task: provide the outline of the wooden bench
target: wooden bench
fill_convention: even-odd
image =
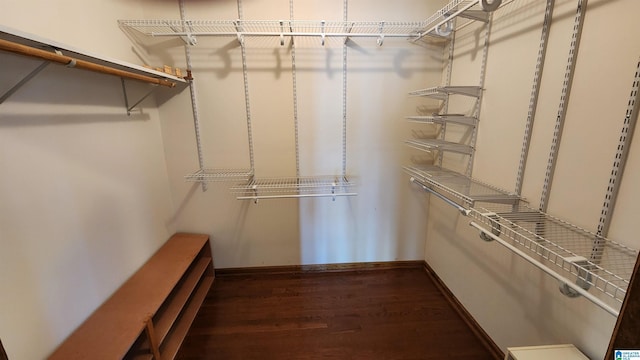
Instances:
[[[49,359],[158,359],[174,359],[202,303],[214,280],[214,271],[208,235],[181,233],[173,236],[134,274],[54,351]]]

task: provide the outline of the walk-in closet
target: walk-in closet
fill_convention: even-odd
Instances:
[[[640,352],[638,249],[640,146],[633,139],[638,118],[640,77],[640,2],[633,0],[252,0],[78,1],[9,0],[0,6],[0,287],[0,359],[158,359],[269,358],[635,359]]]

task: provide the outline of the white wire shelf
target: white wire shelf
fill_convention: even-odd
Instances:
[[[236,185],[231,188],[232,193],[236,194],[238,199],[245,200],[252,200],[278,198],[328,197],[353,196],[358,194],[352,191],[355,186],[353,179],[341,176],[308,176],[306,177],[261,178],[255,178],[251,179],[245,184],[240,184]]]
[[[158,37],[168,36],[175,37],[216,36],[306,36],[331,37],[388,37],[417,38],[421,35],[417,31],[424,26],[424,22],[390,21],[334,21],[312,20],[164,20],[118,20],[119,26],[125,29],[131,29],[147,36]]]
[[[616,242],[602,237],[557,218],[521,204],[517,205],[489,204],[482,203],[471,209],[470,216],[491,229],[493,233],[501,238],[510,239],[521,249],[538,255],[543,263],[569,279],[575,280],[576,284],[585,290],[601,294],[619,307],[624,299],[638,254],[638,251]]]
[[[424,22],[424,24],[419,31],[420,35],[417,40],[427,35],[434,36],[447,36],[454,31],[451,20],[459,16],[475,21],[489,22],[489,9],[482,9],[479,5],[479,0],[453,0],[436,12]],[[501,5],[501,1],[494,1],[496,7]]]
[[[473,152],[472,146],[447,141],[439,139],[411,139],[404,142],[409,146],[418,150],[429,152],[438,151],[442,151],[459,153],[469,155]]]
[[[434,87],[423,89],[413,91],[409,93],[410,96],[414,96],[429,97],[434,98],[440,100],[446,100],[449,95],[461,95],[478,98],[481,94],[483,88],[476,86],[440,86],[438,87]]]
[[[406,119],[411,122],[430,124],[439,124],[452,123],[470,126],[475,126],[478,119],[475,117],[467,116],[459,114],[444,114],[440,115],[413,116],[407,116]]]
[[[216,182],[239,181],[243,181],[248,182],[254,174],[250,169],[201,169],[185,176],[185,181],[198,182]]]
[[[474,21],[489,22],[489,11],[479,6],[478,0],[453,0],[424,21],[350,21],[298,20],[180,20],[157,19],[153,20],[118,20],[120,28],[134,30],[146,36],[159,37],[167,36],[184,38],[194,46],[196,42],[195,37],[200,36],[308,36],[331,37],[379,37],[382,41],[383,37],[400,37],[416,40],[428,35],[440,38],[448,38],[453,29],[449,27],[451,20],[458,16]]]
[[[414,178],[421,184],[426,186],[447,198],[451,199],[458,205],[466,208],[473,207],[476,202],[492,202],[508,204],[517,204],[521,199],[517,195],[484,183],[453,171],[436,166],[423,166],[417,167],[408,166],[403,168],[408,174]]]

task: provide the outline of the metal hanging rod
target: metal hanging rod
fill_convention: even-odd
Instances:
[[[593,233],[533,208],[521,204],[517,205],[478,203],[472,210],[470,216],[478,223],[491,227],[493,235],[508,241],[515,247],[534,256],[541,262],[566,278],[573,278],[576,285],[585,291],[589,291],[603,300],[610,299],[613,306],[621,304],[625,298],[635,263],[638,255],[638,251],[616,242]],[[575,297],[583,294],[565,281],[559,288],[562,293],[570,297]],[[602,245],[599,251],[601,256],[596,261],[588,258],[593,246],[593,240],[597,237]],[[485,232],[484,240],[494,239]]]
[[[260,199],[277,199],[315,197],[332,197],[355,196],[358,194],[350,191],[355,184],[352,180],[346,177],[334,176],[310,176],[306,177],[262,178],[252,178],[247,184],[239,184],[231,188],[232,192],[238,194],[237,200],[252,200],[256,201]]]
[[[436,193],[439,198],[445,197],[452,202],[447,202],[451,205],[457,208],[473,207],[478,202],[510,204],[517,204],[522,200],[519,196],[507,192],[507,191],[497,188],[461,174],[438,166],[429,165],[421,167],[409,166],[403,168],[406,173],[410,175],[413,183],[418,183],[424,187],[428,187],[431,193]]]
[[[469,215],[470,210],[463,207],[441,194],[430,188],[426,185],[413,177],[411,177],[409,182],[419,185],[422,189],[439,198],[451,206],[455,208],[465,216]]]
[[[295,194],[285,195],[287,194],[279,195],[269,195],[247,196],[239,196],[235,198],[238,200],[253,200],[257,202],[257,200],[266,199],[278,199],[301,198],[323,198],[330,197],[335,199],[337,197],[346,197],[357,196],[357,193],[336,193],[334,194]]]
[[[83,69],[95,72],[107,74],[129,79],[137,80],[157,85],[169,87],[175,87],[176,83],[164,79],[160,79],[123,70],[72,57],[40,49],[6,40],[0,38],[0,50],[22,55],[36,58],[65,65],[68,67]]]

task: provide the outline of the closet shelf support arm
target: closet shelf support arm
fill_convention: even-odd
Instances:
[[[15,53],[21,55],[32,57],[73,67],[116,76],[124,78],[132,79],[163,86],[170,87],[175,87],[175,83],[167,80],[154,78],[150,76],[143,75],[128,71],[122,70],[107,66],[47,51],[5,40],[0,39],[0,50]]]
[[[148,92],[132,105],[130,106],[129,104],[128,97],[126,89],[125,79],[121,78],[122,87],[127,115],[129,116],[134,108],[135,108],[143,101],[156,91],[159,87],[155,86]]]
[[[10,89],[4,94],[0,98],[0,105],[4,102],[16,92],[24,85],[43,70],[49,65],[49,61],[45,61],[27,75]]]

